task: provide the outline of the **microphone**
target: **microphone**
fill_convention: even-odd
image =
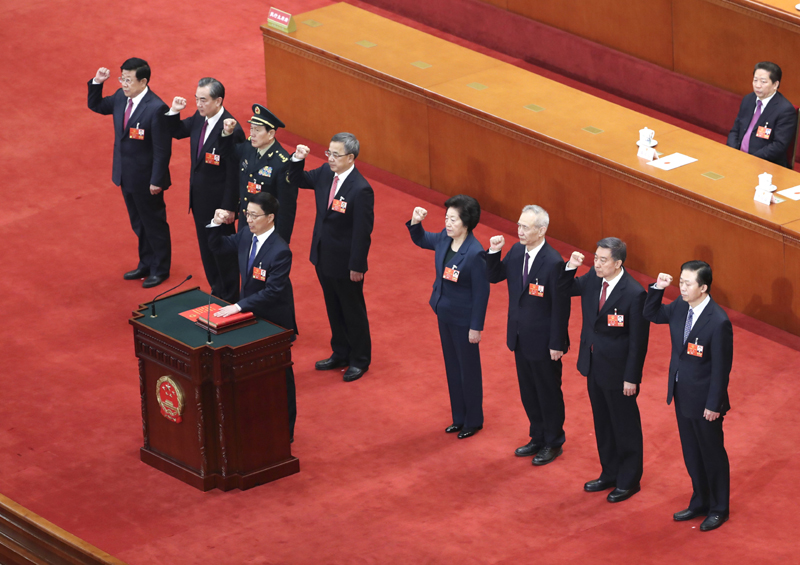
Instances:
[[[192,275],[190,274],[180,283],[174,287],[156,296],[151,303],[151,318],[155,318],[157,317],[155,305],[156,300],[162,296],[176,289],[186,282],[192,278]]]
[[[207,322],[207,345],[209,345],[213,343],[212,338],[211,340],[210,319],[210,313],[211,299],[212,297],[210,293],[209,296],[208,303],[207,318],[206,316]]]

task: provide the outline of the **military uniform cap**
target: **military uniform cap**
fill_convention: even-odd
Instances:
[[[264,106],[259,104],[254,104],[252,108],[253,110],[253,116],[248,122],[252,124],[265,126],[271,129],[277,129],[286,125]]]

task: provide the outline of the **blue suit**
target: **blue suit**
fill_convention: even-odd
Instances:
[[[482,391],[482,379],[479,344],[469,344],[469,330],[483,331],[490,289],[486,268],[485,251],[471,232],[447,265],[444,264],[447,252],[453,240],[443,231],[439,233],[426,232],[420,224],[411,225],[409,220],[407,226],[413,242],[420,248],[435,250],[436,277],[429,304],[437,315],[450,396],[453,424],[462,425],[466,428],[479,428],[483,426]],[[444,267],[453,268],[459,272],[457,282],[444,279]]]
[[[249,230],[243,230],[231,235],[224,235],[220,227],[207,227],[207,231],[209,247],[214,254],[237,254],[240,274],[242,279],[240,299],[237,303],[244,312],[252,312],[256,315],[286,329],[292,330],[297,333],[292,285],[289,277],[292,263],[292,253],[288,246],[275,231],[268,237],[259,250],[252,265],[266,271],[265,281],[254,278],[252,269],[247,270],[253,235]],[[291,437],[293,438],[296,416],[296,396],[293,370],[290,366],[286,371],[286,378]]]
[[[112,181],[121,188],[128,211],[132,228],[138,239],[139,264],[137,268],[149,271],[150,275],[169,276],[171,261],[171,242],[163,191],[170,186],[169,164],[171,156],[171,138],[164,118],[169,108],[150,89],[143,97],[130,117],[127,126],[123,131],[124,116],[128,99],[120,88],[112,96],[102,97],[103,84],[95,84],[90,80],[88,86],[88,108],[101,115],[113,115],[115,137],[113,158]],[[130,128],[144,130],[143,139],[131,138]],[[162,192],[156,195],[150,193],[150,184],[162,188]]]
[[[733,356],[733,334],[732,325],[723,309],[711,299],[695,322],[685,344],[683,339],[689,304],[680,298],[667,305],[661,304],[664,291],[650,287],[644,306],[644,317],[654,323],[669,324],[672,348],[669,372],[667,403],[675,399],[675,407],[684,460],[693,485],[693,493],[689,506],[690,510],[726,514],[729,510],[730,482],[730,469],[722,427],[724,416],[730,407],[727,391]],[[688,343],[703,346],[702,357],[688,354]],[[720,417],[713,421],[704,419],[704,409],[720,413]]]
[[[764,111],[760,116],[751,133],[748,153],[755,156],[788,168],[787,151],[795,139],[797,123],[797,112],[792,104],[780,92],[776,92]],[[755,93],[751,93],[745,96],[741,104],[739,112],[727,139],[727,145],[736,149],[740,149],[745,135],[755,112],[757,99]],[[771,129],[769,139],[764,139],[757,136],[758,130],[761,126]]]

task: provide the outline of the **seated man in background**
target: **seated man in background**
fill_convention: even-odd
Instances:
[[[782,71],[778,65],[770,62],[760,62],[755,65],[753,80],[753,92],[744,97],[737,117],[727,140],[727,145],[768,161],[790,168],[787,158],[787,151],[795,138],[797,123],[797,113],[794,107],[778,90],[782,76]]]

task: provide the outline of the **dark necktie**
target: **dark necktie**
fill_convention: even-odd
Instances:
[[[133,102],[131,98],[129,98],[124,116],[123,129],[127,128],[127,126],[130,116],[132,112]]]
[[[254,261],[256,257],[258,245],[258,239],[255,234],[253,237],[250,255],[249,257],[247,270],[248,276],[252,268]]]
[[[529,255],[527,252],[525,253],[524,266],[522,284],[525,285],[527,281],[529,270]]]
[[[204,144],[206,133],[208,121],[206,118],[203,125],[200,133],[200,137],[198,141],[197,159],[199,159],[202,153],[202,149]]]
[[[683,339],[684,345],[687,341],[692,328],[693,314],[693,309],[689,308],[688,314],[685,325]]]
[[[606,301],[607,295],[607,289],[609,285],[609,283],[605,281],[604,280],[599,304],[598,312],[602,309]]]
[[[748,128],[744,135],[741,145],[741,151],[748,153],[751,134],[761,115],[762,101],[758,100],[755,112],[752,118]]]

